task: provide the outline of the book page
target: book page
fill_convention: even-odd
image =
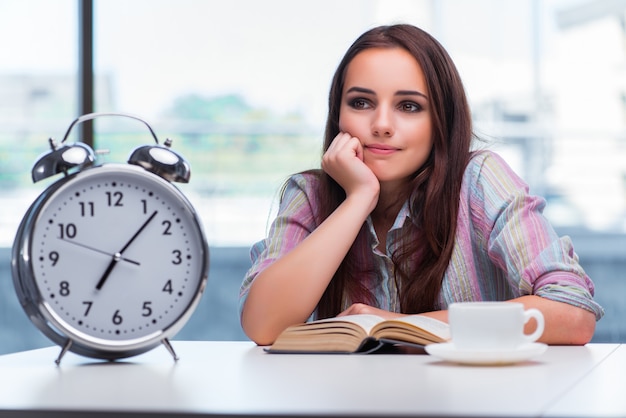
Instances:
[[[450,340],[449,324],[429,317],[417,315],[411,315],[395,319],[385,321],[379,324],[372,329],[371,334],[378,338],[393,338],[423,344],[426,342],[440,342]]]
[[[329,318],[315,321],[312,323],[328,323],[347,322],[355,324],[361,327],[368,335],[373,327],[377,324],[383,321],[383,318],[376,315],[370,314],[357,314],[355,315],[348,315],[339,317]]]
[[[267,351],[276,353],[283,352],[304,352],[308,353],[339,352],[347,353],[356,351],[367,343],[369,332],[374,325],[382,321],[380,317],[373,315],[350,315],[336,318],[331,318],[290,326],[280,334],[274,343]]]
[[[443,339],[448,340],[450,339],[449,325],[446,323],[430,317],[419,315],[412,315],[404,317],[397,319],[400,321],[408,323],[417,327],[425,330],[432,334],[438,336]]]

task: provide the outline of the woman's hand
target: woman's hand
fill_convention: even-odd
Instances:
[[[363,148],[359,139],[343,132],[337,135],[324,155],[322,159],[322,169],[338,183],[344,189],[347,198],[353,195],[360,194],[367,196],[371,201],[371,210],[373,210],[377,203],[380,190],[380,183],[372,171],[363,161]]]
[[[323,158],[322,167],[346,191],[346,199],[314,230],[299,242],[297,246],[261,271],[254,280],[251,286],[242,312],[241,323],[246,334],[259,345],[270,345],[286,327],[306,320],[315,309],[328,285],[354,242],[367,218],[377,205],[381,185],[374,174],[363,162],[363,149],[359,140],[347,134],[343,133],[338,135]]]
[[[595,330],[596,320],[595,315],[591,312],[584,309],[563,302],[555,301],[536,295],[526,295],[510,301],[523,303],[526,309],[535,308],[541,311],[545,320],[545,328],[541,337],[538,341],[550,344],[575,345],[583,345],[591,341]],[[536,326],[536,322],[533,319],[526,324],[525,331],[527,334],[533,332]]]
[[[355,303],[347,309],[339,314],[338,316],[352,315],[359,314],[371,314],[379,316],[385,319],[391,319],[400,317],[405,316],[404,314],[396,313],[384,310],[370,306],[366,304],[360,303]]]

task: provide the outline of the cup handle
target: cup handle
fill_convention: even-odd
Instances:
[[[541,312],[538,309],[532,308],[524,311],[524,315],[525,319],[524,323],[527,323],[531,318],[535,319],[537,324],[535,331],[531,334],[525,334],[524,338],[526,342],[530,343],[534,342],[540,338],[543,333],[545,324],[544,318]]]

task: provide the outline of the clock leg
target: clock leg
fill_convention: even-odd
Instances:
[[[166,338],[161,341],[161,342],[172,356],[175,362],[179,360],[179,358],[176,354],[170,342],[167,338]]]
[[[55,361],[56,365],[59,366],[62,358],[65,355],[72,345],[72,340],[70,339],[68,339],[62,349],[59,355]]]

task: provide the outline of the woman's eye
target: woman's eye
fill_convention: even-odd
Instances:
[[[369,104],[367,100],[359,98],[357,98],[350,101],[351,108],[352,107],[356,109],[365,109],[369,107]]]
[[[423,109],[422,108],[419,104],[412,102],[403,102],[405,103],[401,103],[400,108],[402,111],[407,112],[418,112]]]

